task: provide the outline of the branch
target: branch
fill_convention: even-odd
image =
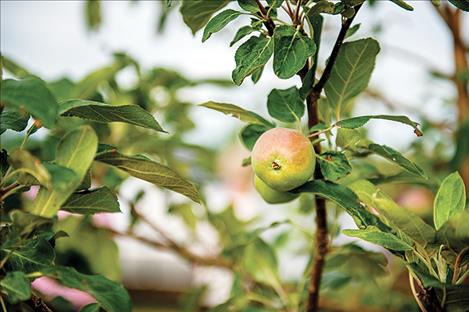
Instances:
[[[328,62],[320,79],[317,83],[313,88],[313,94],[317,94],[319,96],[326,83],[329,78],[341,47],[345,38],[346,34],[359,10],[362,4],[360,4],[354,8],[356,13],[350,18],[343,21],[341,29],[335,43],[332,51],[328,60]]]
[[[329,240],[328,236],[327,219],[326,202],[324,198],[315,196],[316,212],[316,227],[315,242],[316,252],[314,256],[312,272],[310,280],[307,310],[309,312],[315,312],[319,310],[319,294],[323,270],[328,249]],[[310,128],[319,122],[317,104],[321,93],[326,83],[329,78],[346,34],[361,6],[361,4],[355,7],[355,13],[351,18],[343,20],[341,29],[337,38],[325,69],[316,85],[312,86],[311,91],[307,98],[308,118],[308,127]],[[317,161],[314,176],[317,180],[324,178]],[[308,70],[308,63],[304,68],[298,73],[303,81]],[[320,143],[315,143],[314,148],[316,154],[321,154],[321,149]]]
[[[261,15],[264,20],[264,24],[266,27],[270,36],[273,36],[274,31],[275,27],[275,23],[273,21],[268,15],[266,10],[262,3],[261,4],[260,0],[255,0],[258,6],[261,13]]]
[[[169,245],[158,241],[152,240],[146,237],[136,234],[134,231],[120,232],[110,228],[106,228],[107,231],[116,236],[128,237],[134,239],[152,247],[158,249],[164,250],[175,253],[190,262],[193,263],[205,266],[216,266],[226,268],[232,268],[233,264],[226,260],[221,258],[203,257],[195,254],[179,244]]]

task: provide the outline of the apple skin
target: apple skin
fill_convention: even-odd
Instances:
[[[256,142],[253,148],[251,156],[253,169],[256,175],[269,186],[276,190],[285,192],[293,189],[307,182],[314,173],[316,158],[313,148],[307,137],[300,133],[294,130],[285,128],[273,128],[263,133]]]
[[[267,203],[274,204],[286,203],[295,199],[300,195],[291,193],[278,191],[270,187],[265,183],[261,179],[255,175],[254,178],[254,184],[255,188],[260,195]]]

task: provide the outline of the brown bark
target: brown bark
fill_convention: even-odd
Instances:
[[[462,11],[458,9],[452,9],[449,4],[442,4],[440,8],[435,7],[438,13],[447,26],[451,34],[453,43],[454,70],[453,81],[457,90],[457,99],[456,99],[458,110],[458,121],[459,125],[469,118],[469,91],[467,82],[461,77],[463,73],[467,73],[469,69],[467,54],[465,45],[462,34]],[[466,159],[462,161],[459,168],[459,172],[465,183],[467,192],[469,192],[469,157],[466,157]]]

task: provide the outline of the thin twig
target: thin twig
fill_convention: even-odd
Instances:
[[[146,237],[139,235],[132,231],[122,232],[117,231],[110,228],[106,228],[107,231],[116,236],[128,237],[134,239],[152,247],[168,251],[175,253],[179,255],[190,262],[201,265],[206,266],[214,266],[228,268],[232,268],[233,264],[225,259],[221,258],[209,257],[203,257],[195,254],[191,252],[185,248],[177,244],[169,245],[164,243],[149,239]]]
[[[270,36],[272,36],[274,32],[275,27],[275,23],[273,21],[269,16],[265,8],[260,1],[261,0],[255,0],[257,5],[258,5],[259,9],[264,20],[264,24],[266,27]]]

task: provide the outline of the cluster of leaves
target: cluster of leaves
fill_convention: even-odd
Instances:
[[[190,80],[173,71],[160,68],[143,71],[135,59],[117,52],[112,63],[89,74],[78,82],[65,78],[45,83],[7,58],[2,58],[2,66],[16,79],[2,80],[0,127],[2,138],[0,197],[2,201],[1,258],[0,290],[7,299],[7,307],[33,307],[42,294],[31,288],[31,282],[38,277],[47,276],[66,286],[89,292],[98,301],[82,310],[130,311],[130,302],[126,291],[116,283],[120,276],[117,260],[117,249],[109,232],[95,227],[89,215],[99,212],[120,212],[117,194],[126,177],[132,176],[173,192],[183,194],[187,200],[168,201],[168,213],[181,217],[193,234],[199,222],[208,222],[218,233],[222,251],[216,260],[195,257],[172,241],[170,245],[189,260],[200,264],[215,265],[230,269],[234,275],[230,298],[211,311],[241,311],[304,310],[311,266],[307,265],[301,280],[285,282],[280,275],[278,252],[287,246],[296,231],[301,235],[298,253],[312,259],[315,250],[311,248],[311,233],[292,220],[280,221],[259,228],[254,221],[239,220],[232,205],[220,212],[213,212],[203,205],[203,213],[195,209],[195,203],[204,201],[192,182],[206,182],[213,176],[215,151],[186,143],[183,135],[195,126],[188,113],[193,105],[178,99],[178,90],[208,83],[226,87],[232,84],[221,80]],[[458,174],[449,175],[441,184],[434,206],[434,227],[402,208],[383,191],[380,184],[389,182],[418,183],[435,190],[440,182],[411,160],[392,148],[368,140],[363,126],[375,118],[409,125],[418,136],[422,135],[418,124],[405,116],[383,115],[349,116],[356,98],[367,88],[380,48],[378,42],[371,38],[350,40],[360,25],[356,24],[349,29],[318,103],[319,123],[306,130],[301,121],[308,109],[305,104],[315,82],[324,16],[339,14],[344,22],[355,15],[361,0],[322,1],[293,1],[269,0],[263,10],[255,0],[238,0],[239,9],[223,9],[230,1],[183,0],[180,9],[184,21],[194,33],[204,28],[202,40],[206,40],[236,19],[250,17],[250,22],[239,29],[230,45],[240,44],[235,54],[236,67],[232,73],[233,83],[240,85],[248,76],[255,83],[261,78],[265,65],[273,56],[273,72],[281,79],[289,79],[301,71],[303,78],[300,85],[271,91],[266,102],[269,119],[237,105],[210,101],[200,105],[233,116],[246,123],[240,133],[241,142],[250,150],[261,133],[278,125],[298,128],[324,147],[318,162],[324,179],[310,181],[293,191],[302,193],[299,202],[300,219],[310,215],[314,206],[313,195],[327,198],[331,218],[330,235],[334,238],[341,233],[336,219],[344,210],[352,216],[359,228],[342,232],[384,247],[402,260],[421,289],[434,290],[438,298],[449,310],[465,309],[467,288],[461,285],[467,275],[467,249],[469,233],[464,225],[467,215],[464,187]],[[386,257],[353,244],[330,247],[321,290],[325,295],[324,304],[333,297],[332,308],[346,303],[352,308],[351,293],[356,299],[358,311],[363,304],[395,310],[415,308],[409,298],[398,293],[386,276]],[[101,22],[100,1],[87,1],[88,26],[96,30]],[[182,304],[186,311],[196,310],[201,303],[206,287],[192,291]],[[368,159],[368,155],[376,155],[387,161],[395,173],[385,175]],[[136,83],[130,87],[121,86],[119,75],[128,69],[136,76]],[[163,20],[180,2],[166,0]],[[56,215],[59,210],[84,215],[59,220]],[[142,192],[127,200],[132,208],[146,195]],[[291,7],[292,23],[284,22],[282,9]],[[264,232],[274,229],[282,231],[271,240],[265,239]],[[96,241],[108,259],[96,258]],[[138,214],[132,209],[130,230],[139,220]],[[409,11],[409,4],[400,0],[394,2]],[[391,298],[385,307],[381,300],[386,294]],[[464,2],[452,0],[455,5],[464,10]],[[380,279],[382,289],[375,287],[375,279]],[[155,120],[153,114],[158,114],[160,123]],[[242,165],[250,165],[247,158]],[[27,193],[32,188],[40,191]]]
[[[6,57],[2,57],[2,69],[17,78],[1,80],[1,131],[2,137],[0,198],[2,211],[1,248],[0,252],[2,276],[1,291],[6,297],[7,308],[33,306],[36,299],[43,296],[35,290],[31,290],[31,282],[42,276],[53,278],[63,285],[90,293],[98,303],[82,309],[103,309],[107,311],[130,311],[130,300],[126,291],[117,282],[120,278],[117,247],[106,230],[95,228],[89,216],[100,212],[116,213],[121,211],[117,194],[122,183],[130,176],[149,182],[161,188],[182,194],[188,199],[181,209],[172,209],[172,213],[183,216],[191,212],[191,204],[202,201],[197,188],[183,176],[189,176],[197,181],[212,175],[214,152],[206,148],[185,143],[181,136],[195,126],[188,116],[190,104],[179,100],[177,93],[179,89],[206,83],[222,86],[230,85],[222,80],[206,80],[192,81],[172,71],[160,68],[142,72],[137,62],[123,53],[116,53],[111,64],[92,72],[78,82],[65,78],[46,83]],[[135,72],[137,83],[129,88],[122,87],[117,81],[118,74],[129,67]],[[59,210],[84,216],[58,219],[57,214]],[[168,134],[152,116],[158,110],[166,129],[174,134]],[[79,271],[63,265],[74,265]],[[159,92],[157,102],[155,92]]]
[[[319,137],[312,144],[328,141],[327,148],[317,155],[324,180],[312,180],[291,192],[317,195],[346,210],[356,222],[358,230],[345,230],[344,234],[380,245],[405,261],[412,277],[419,281],[420,289],[435,289],[440,304],[450,310],[465,309],[468,305],[465,298],[468,288],[461,285],[467,276],[467,257],[469,233],[461,220],[468,220],[464,182],[457,173],[451,174],[441,184],[435,201],[434,214],[434,228],[396,203],[375,185],[384,182],[409,182],[409,178],[432,188],[439,183],[428,176],[421,167],[391,147],[370,141],[360,128],[373,119],[381,119],[410,125],[417,136],[423,135],[418,123],[405,116],[385,115],[371,115],[350,117],[350,106],[359,94],[367,88],[380,48],[378,42],[370,37],[352,41],[347,39],[341,46],[318,103],[319,122],[304,132],[311,137]],[[305,102],[313,90],[324,14],[341,14],[343,22],[353,17],[363,1],[342,1],[333,3],[328,1],[267,1],[267,6],[255,1],[237,0],[241,10],[228,9],[216,14],[226,3],[222,1],[209,3],[201,1],[184,1],[181,10],[184,20],[194,33],[205,25],[202,42],[237,18],[247,16],[251,18],[251,23],[238,30],[230,46],[250,36],[237,49],[235,55],[236,67],[232,73],[233,82],[239,86],[250,75],[255,84],[260,78],[265,65],[273,55],[273,71],[280,79],[289,79],[297,74],[303,78],[301,88],[294,86],[287,89],[273,89],[267,97],[268,114],[283,126],[302,128],[301,120],[306,111]],[[200,105],[236,117],[247,124],[240,132],[241,141],[250,150],[262,133],[279,125],[255,113],[233,104],[210,101]],[[273,308],[283,305],[287,310],[297,304],[302,305],[303,291],[285,294],[281,288],[276,295],[280,302],[266,303],[260,300],[239,296],[220,306],[219,310],[231,309],[238,310],[250,301],[262,303]],[[383,176],[377,168],[368,163],[366,171],[361,170],[362,159],[369,155],[377,155],[402,168],[396,175]],[[278,282],[259,267],[253,276],[258,282],[269,285],[275,290],[279,289]],[[401,0],[393,2],[405,9],[412,10],[410,5]],[[291,25],[282,19],[281,12],[282,7],[292,21]],[[344,38],[352,36],[358,28],[359,23],[349,29]],[[263,269],[277,267],[273,259],[270,264],[260,265]],[[261,258],[274,259],[268,254],[256,258],[258,263]],[[301,14],[295,13],[289,7],[294,5]],[[265,248],[255,242],[257,252]],[[242,164],[249,165],[249,158]],[[462,3],[454,3],[458,8]],[[341,276],[334,281],[339,283]]]

